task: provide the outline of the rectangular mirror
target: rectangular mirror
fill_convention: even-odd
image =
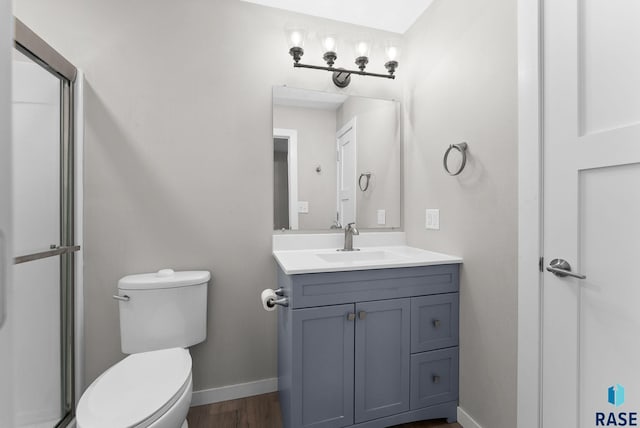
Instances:
[[[278,86],[273,88],[274,213],[274,230],[335,231],[354,221],[360,229],[387,229],[400,228],[400,105],[394,101]]]

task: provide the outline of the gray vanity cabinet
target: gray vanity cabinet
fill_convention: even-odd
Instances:
[[[458,371],[458,264],[424,267],[290,275],[279,272],[279,285],[289,300],[289,306],[278,309],[278,361],[280,401],[284,428],[315,427],[384,427],[423,419],[440,418],[456,420]]]

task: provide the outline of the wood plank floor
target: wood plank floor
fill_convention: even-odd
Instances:
[[[266,394],[207,405],[192,407],[187,418],[190,428],[281,428],[282,424],[277,392]],[[463,428],[458,423],[447,424],[445,420],[434,420],[400,425],[396,428]]]

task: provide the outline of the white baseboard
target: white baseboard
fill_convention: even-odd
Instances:
[[[458,407],[457,410],[457,417],[458,421],[457,422],[464,428],[482,428],[480,424],[479,424],[468,414],[460,407]]]
[[[196,406],[214,403],[241,398],[277,391],[277,378],[270,378],[257,381],[241,384],[232,385],[209,389],[204,390],[194,391],[191,402],[191,406]]]

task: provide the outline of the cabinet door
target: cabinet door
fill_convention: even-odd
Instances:
[[[292,418],[294,427],[343,427],[353,424],[354,339],[354,304],[294,310],[292,324],[293,339],[292,374]]]
[[[409,410],[410,396],[410,299],[406,298],[356,304],[356,340],[355,373],[355,422],[357,423],[398,413]]]

